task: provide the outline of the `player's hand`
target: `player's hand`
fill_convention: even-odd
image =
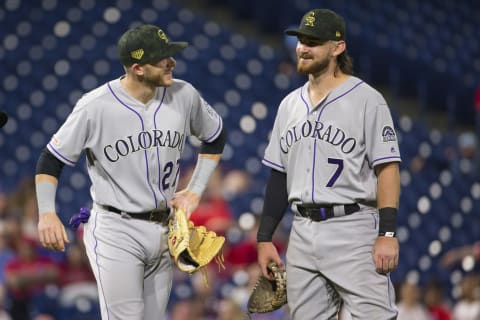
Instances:
[[[193,211],[198,207],[201,196],[196,193],[188,189],[184,189],[174,194],[169,204],[171,207],[181,209],[185,212],[188,219]]]
[[[394,270],[398,266],[399,248],[398,239],[395,237],[389,237],[379,236],[376,240],[373,248],[372,255],[373,261],[375,265],[376,272],[382,274],[386,274]]]
[[[280,257],[276,248],[272,242],[259,242],[257,245],[258,259],[258,263],[261,269],[263,276],[270,280],[274,280],[274,278],[268,271],[267,266],[271,261],[275,261],[280,269],[284,269],[284,265]]]
[[[42,246],[48,249],[56,251],[65,251],[65,243],[70,243],[64,226],[60,220],[55,212],[49,212],[40,215],[38,226],[39,239]]]

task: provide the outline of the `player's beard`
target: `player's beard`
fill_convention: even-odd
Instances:
[[[172,85],[173,74],[166,74],[162,73],[162,74],[149,75],[145,75],[142,80],[148,85],[154,87],[168,87]]]
[[[313,60],[313,59],[306,63],[301,61],[301,57],[299,57],[298,60],[297,65],[297,69],[298,73],[306,75],[311,74],[321,74],[325,72],[328,68],[330,63],[330,58],[326,57],[320,60]]]

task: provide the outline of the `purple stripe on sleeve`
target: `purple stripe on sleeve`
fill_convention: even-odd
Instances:
[[[401,157],[399,156],[387,156],[389,157],[384,157],[376,159],[372,161],[372,166],[378,162],[380,161],[387,160],[392,160],[389,162],[401,162]]]
[[[285,171],[285,168],[281,165],[268,160],[264,158],[261,162],[270,167],[278,168],[277,169],[283,172]]]
[[[222,117],[216,116],[219,118],[219,122],[216,130],[211,136],[204,140],[204,141],[209,142],[211,142],[217,138],[223,126],[223,122],[221,118]]]
[[[69,159],[64,156],[50,143],[49,142],[47,146],[49,150],[57,155],[57,158],[61,158],[59,159],[64,161],[62,162],[65,162],[71,165],[75,165],[77,163]]]

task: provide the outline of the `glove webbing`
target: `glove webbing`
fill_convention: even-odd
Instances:
[[[260,313],[271,312],[281,307],[287,303],[286,290],[286,274],[284,270],[282,271],[278,269],[278,265],[274,262],[270,262],[267,267],[268,271],[276,278],[273,281],[268,279],[262,275],[258,279],[248,300],[247,307],[248,312],[247,314],[249,319],[252,319],[251,313]]]
[[[222,267],[225,270],[224,260],[223,249],[222,252],[216,256],[215,257],[214,259],[218,266],[218,272],[220,272]],[[205,268],[206,266],[199,269],[201,271],[204,284],[207,288],[209,288],[208,277],[207,272]]]

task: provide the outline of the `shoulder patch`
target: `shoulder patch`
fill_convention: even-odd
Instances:
[[[382,138],[383,142],[389,142],[396,141],[396,136],[395,132],[391,126],[384,126],[382,130]]]

